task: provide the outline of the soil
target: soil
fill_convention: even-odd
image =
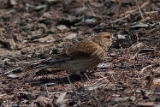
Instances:
[[[13,106],[20,107],[71,107],[139,107],[160,107],[160,0],[65,0],[0,0],[0,105],[3,107]],[[43,61],[50,59],[54,55],[59,53],[73,44],[86,38],[92,37],[97,33],[104,31],[111,32],[116,39],[109,50],[105,60],[101,63],[93,70],[79,76],[71,75],[59,68],[37,69]]]

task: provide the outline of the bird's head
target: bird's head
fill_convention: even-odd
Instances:
[[[95,37],[94,36],[92,40],[96,43],[100,45],[104,50],[109,50],[107,49],[111,46],[112,42],[112,34],[108,32],[102,32],[98,33]]]

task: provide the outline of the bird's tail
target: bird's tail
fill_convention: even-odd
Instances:
[[[34,69],[39,71],[40,70],[48,68],[55,67],[60,67],[58,66],[59,64],[59,63],[72,59],[69,57],[66,58],[56,59],[50,59],[46,61],[41,61],[40,63],[36,64],[35,65],[35,66],[31,68],[33,70]],[[32,66],[33,66],[33,65],[32,64]]]
[[[53,65],[53,64],[61,62],[66,61],[71,59],[71,57],[66,57],[68,58],[55,59],[51,59],[45,62],[47,66],[48,65]]]

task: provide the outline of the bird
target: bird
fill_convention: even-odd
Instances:
[[[79,75],[83,72],[86,72],[87,70],[91,70],[93,69],[100,63],[104,60],[107,52],[109,48],[112,44],[112,33],[108,32],[99,32],[101,33],[97,33],[94,37],[91,38],[87,38],[81,41],[74,44],[74,45],[58,54],[55,55],[50,59],[44,62],[43,61],[43,65],[42,69],[47,68],[60,68],[69,73],[72,75]]]

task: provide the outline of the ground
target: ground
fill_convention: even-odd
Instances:
[[[19,106],[26,107],[30,106],[35,107],[92,107],[160,107],[160,25],[160,0],[63,0],[0,0],[0,79],[0,104],[2,107],[15,106]],[[89,71],[81,76],[72,76],[59,68],[44,69],[40,70],[35,68],[42,62],[48,59],[69,47],[73,44],[86,38],[93,37],[97,32],[107,31],[113,33],[114,37],[117,39],[108,51],[108,54],[103,62],[97,66],[93,71]]]

